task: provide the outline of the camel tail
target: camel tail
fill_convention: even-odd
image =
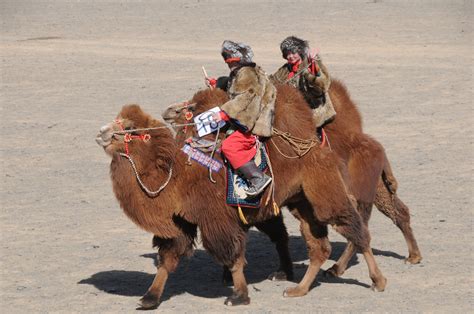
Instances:
[[[385,160],[383,169],[382,174],[382,180],[384,184],[388,191],[392,194],[396,194],[396,192],[398,188],[398,183],[394,175],[393,174],[390,163],[385,153],[384,154],[384,158]]]

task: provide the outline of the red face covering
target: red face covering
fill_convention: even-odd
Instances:
[[[302,62],[301,59],[296,62],[292,64],[290,64],[292,67],[291,71],[288,75],[288,79],[290,79],[296,74],[301,63]]]

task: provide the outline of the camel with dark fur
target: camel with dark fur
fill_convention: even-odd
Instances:
[[[352,192],[357,200],[358,209],[366,225],[370,219],[373,203],[384,214],[390,218],[402,232],[408,247],[409,255],[406,261],[413,264],[419,263],[422,258],[410,225],[409,209],[396,195],[397,183],[382,145],[371,137],[363,133],[361,116],[355,104],[351,99],[344,85],[336,79],[331,85],[330,94],[337,113],[337,119],[325,128],[331,147],[347,166],[349,175],[349,184]],[[221,91],[217,90],[204,93],[197,93],[187,106],[179,104],[171,106],[162,114],[166,121],[172,123],[185,123],[184,113],[188,111],[198,114],[227,100],[227,96]],[[342,275],[355,251],[354,247],[350,242],[339,260],[327,271],[327,275],[338,276]],[[266,227],[263,231],[272,230],[271,239],[276,239],[275,234],[281,234],[281,239],[287,239],[287,231],[280,222],[264,222]],[[286,261],[291,259],[286,255],[289,249],[284,249],[286,241],[276,245],[281,261]],[[284,279],[284,272],[289,273],[288,268],[281,268],[274,278]],[[187,131],[178,133],[178,138],[182,139],[191,135],[193,129],[187,129]],[[280,266],[288,263],[281,262]]]
[[[141,301],[143,308],[157,307],[169,273],[176,269],[180,257],[191,253],[198,227],[201,233],[203,245],[216,260],[230,269],[234,285],[233,294],[225,300],[227,305],[249,304],[248,290],[243,270],[247,226],[243,225],[235,208],[226,205],[224,198],[225,175],[223,170],[214,175],[216,185],[208,180],[207,169],[196,163],[186,165],[187,156],[182,153],[171,131],[160,122],[147,115],[136,105],[123,107],[116,120],[101,128],[97,141],[112,158],[111,171],[114,192],[127,216],[139,226],[155,235],[155,243],[159,248],[160,263],[153,283]],[[331,247],[327,237],[327,225],[331,224],[358,249],[362,252],[367,263],[374,290],[383,291],[387,282],[379,269],[370,248],[370,235],[354,205],[344,181],[345,174],[339,170],[345,168],[328,148],[313,147],[309,153],[297,159],[288,159],[279,154],[273,143],[267,143],[273,169],[275,188],[275,201],[278,206],[287,206],[300,223],[300,228],[308,249],[310,264],[303,279],[297,286],[286,289],[284,296],[292,297],[301,296],[307,293],[321,266],[330,255]],[[314,137],[315,131],[310,110],[301,95],[292,88],[284,86],[279,88],[276,106],[275,127],[296,137],[306,139]],[[247,220],[254,223],[274,216],[271,201],[268,206],[258,209],[244,209]],[[295,154],[285,139],[275,137],[274,142],[285,155]],[[154,198],[144,192],[145,186],[152,190],[162,189]],[[125,137],[121,131],[134,132],[131,137]],[[134,161],[135,173],[128,157]],[[144,128],[153,128],[146,131],[136,130]]]

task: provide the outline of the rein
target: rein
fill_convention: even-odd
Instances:
[[[134,171],[137,180],[144,191],[151,197],[155,197],[167,186],[170,181],[172,176],[173,170],[172,166],[170,166],[169,172],[167,180],[163,183],[158,190],[154,191],[149,190],[141,180],[139,175],[135,164],[131,156],[120,152],[120,156],[126,157],[129,161]]]
[[[122,129],[121,131],[116,131],[111,134],[116,135],[123,135],[129,133],[139,132],[144,131],[148,131],[161,129],[165,129],[170,127],[175,128],[190,126],[196,125],[197,123],[191,122],[193,123],[189,122],[191,123],[173,124],[158,127],[142,128],[137,129],[129,130]],[[211,122],[202,122],[204,123],[200,123],[198,124],[204,125],[208,125],[213,123]]]

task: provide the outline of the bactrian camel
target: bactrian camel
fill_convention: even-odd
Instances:
[[[206,168],[196,163],[187,166],[187,156],[180,151],[181,143],[177,142],[172,133],[164,124],[145,113],[136,105],[124,106],[114,121],[102,127],[96,140],[112,158],[110,169],[114,193],[127,216],[141,228],[154,234],[154,242],[159,248],[160,261],[154,281],[140,302],[145,309],[158,306],[168,274],[176,269],[180,257],[191,253],[197,229],[201,232],[203,246],[218,261],[230,269],[234,283],[233,294],[225,300],[227,305],[248,304],[250,300],[243,270],[247,226],[243,225],[235,208],[225,205],[224,194],[225,178],[223,170],[214,175],[216,184],[209,181]],[[327,237],[329,223],[363,254],[368,266],[373,288],[382,292],[386,285],[386,279],[378,268],[370,246],[370,236],[368,230],[356,208],[355,202],[345,182],[346,178],[345,167],[330,149],[316,146],[301,158],[289,159],[282,156],[277,150],[275,144],[286,155],[295,154],[285,138],[275,137],[267,145],[273,170],[275,190],[274,201],[278,207],[286,206],[300,222],[300,229],[307,246],[310,263],[303,278],[297,286],[286,289],[284,295],[288,297],[304,296],[308,291],[322,265],[330,255],[331,247]],[[312,139],[316,131],[311,117],[311,111],[298,91],[286,86],[279,86],[275,111],[275,128],[301,139]],[[268,219],[273,215],[273,205],[271,202],[259,209],[243,209],[250,223]],[[161,191],[152,197],[145,189]],[[145,128],[154,128],[144,131],[132,131]]]
[[[406,262],[413,264],[419,263],[422,258],[410,224],[409,208],[401,201],[396,193],[398,184],[392,172],[391,167],[382,145],[374,139],[363,132],[361,115],[342,82],[334,79],[329,92],[337,114],[336,120],[325,127],[326,134],[331,147],[347,166],[349,175],[349,183],[352,192],[357,199],[358,209],[366,225],[370,219],[373,203],[384,214],[392,220],[402,232],[407,244],[409,253]],[[196,115],[226,101],[228,96],[222,91],[218,89],[204,91],[196,94],[191,100],[183,104],[178,104],[168,107],[163,114],[164,119],[168,122],[175,124],[186,124],[186,113]],[[281,221],[274,220],[265,222],[265,228],[258,228],[269,235],[276,245],[281,260],[279,272],[274,273],[269,277],[277,279],[284,279],[286,274],[292,274],[292,270],[287,267],[289,259],[287,246],[288,240],[287,231]],[[328,275],[337,276],[342,275],[355,251],[354,247],[350,242],[339,259],[327,272]],[[178,129],[178,141],[191,136],[195,131],[191,128]]]

